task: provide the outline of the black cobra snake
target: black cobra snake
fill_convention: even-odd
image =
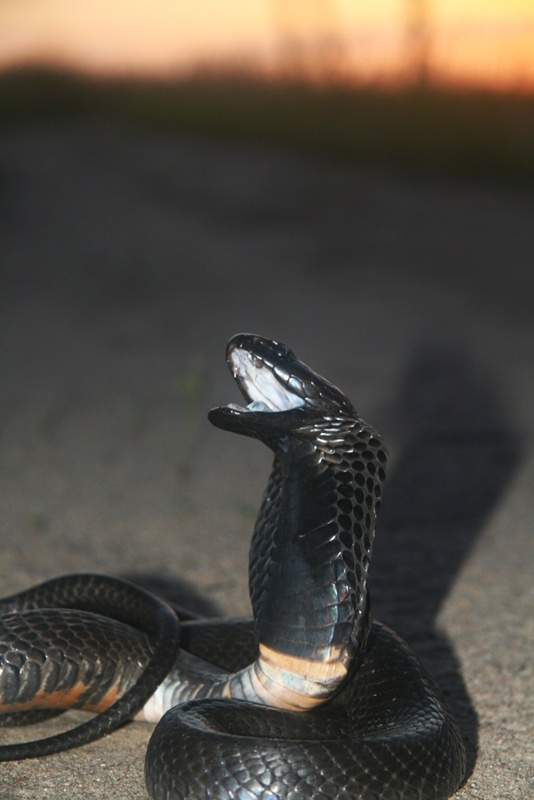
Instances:
[[[247,403],[246,408],[233,404],[212,410],[208,417],[215,426],[257,438],[274,451],[274,463],[254,530],[250,554],[250,591],[254,621],[185,620],[179,633],[175,614],[163,603],[134,586],[112,578],[91,575],[65,576],[0,601],[0,710],[9,722],[20,722],[40,707],[46,715],[71,706],[100,712],[77,728],[40,741],[0,746],[1,761],[49,754],[94,739],[140,711],[140,718],[159,720],[149,744],[146,761],[147,788],[154,800],[357,800],[444,800],[458,788],[465,774],[465,755],[460,733],[438,690],[411,650],[387,627],[370,621],[367,583],[375,521],[385,474],[386,451],[377,432],[363,421],[343,393],[299,361],[285,345],[243,333],[231,339],[226,352],[230,369]]]

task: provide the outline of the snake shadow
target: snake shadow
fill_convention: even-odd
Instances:
[[[393,458],[380,514],[370,583],[374,617],[390,626],[407,640],[436,679],[463,731],[468,759],[468,775],[472,772],[478,752],[478,718],[464,683],[454,648],[445,635],[436,629],[435,620],[471,547],[518,465],[521,455],[518,436],[506,422],[491,382],[476,370],[468,358],[440,345],[429,345],[416,355],[407,370],[388,416],[397,431],[401,427],[404,441],[399,456]]]
[[[169,604],[174,607],[182,620],[221,616],[221,609],[207,597],[198,591],[191,583],[179,578],[165,578],[153,573],[130,571],[132,572],[123,573],[121,577],[164,599]]]

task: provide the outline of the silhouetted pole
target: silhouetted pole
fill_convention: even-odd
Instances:
[[[334,0],[269,0],[275,34],[277,40],[278,60],[283,72],[291,77],[307,77],[330,78],[339,74],[345,54],[344,44],[340,32],[337,13]]]
[[[429,11],[429,5],[428,0],[406,0],[406,29],[407,61],[409,80],[415,86],[421,88],[427,86],[429,81],[429,52],[430,48]]]

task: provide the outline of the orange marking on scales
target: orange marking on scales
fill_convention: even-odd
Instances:
[[[48,692],[40,691],[30,700],[12,703],[0,703],[0,714],[5,714],[28,711],[38,709],[48,709],[52,708],[65,709],[74,708],[92,712],[99,713],[107,709],[125,693],[116,686],[111,687],[96,704],[88,700],[83,702],[83,696],[87,693],[88,685],[79,682],[69,689]]]

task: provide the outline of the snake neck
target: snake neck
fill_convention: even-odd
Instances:
[[[259,659],[233,685],[231,695],[251,699],[254,691],[262,701],[275,706],[274,694],[282,697],[281,706],[306,708],[331,696],[343,682],[364,648],[369,622],[369,607],[367,583],[375,524],[385,472],[386,452],[379,435],[360,418],[330,417],[299,429],[296,436],[280,441],[252,540],[250,559],[250,591],[260,652]]]
[[[250,550],[250,589],[259,653],[253,664],[233,674],[206,668],[185,652],[144,713],[146,719],[158,719],[163,710],[188,699],[207,697],[229,697],[283,709],[303,711],[325,702],[340,689],[364,650],[369,623],[369,605],[367,585],[374,530],[385,473],[386,451],[378,434],[359,417],[331,416],[301,427],[276,442],[274,463],[255,527]]]
[[[261,439],[275,451],[274,462],[252,538],[250,554],[250,591],[259,653],[254,663],[233,674],[205,669],[185,655],[153,699],[157,712],[188,699],[206,697],[227,697],[284,709],[303,711],[325,702],[340,689],[365,648],[369,623],[368,576],[375,525],[385,473],[386,451],[378,433],[355,414],[310,415],[298,410],[276,418],[276,425],[253,428],[257,418],[243,431],[239,420],[235,428]],[[225,423],[232,429],[234,422],[232,414]]]

